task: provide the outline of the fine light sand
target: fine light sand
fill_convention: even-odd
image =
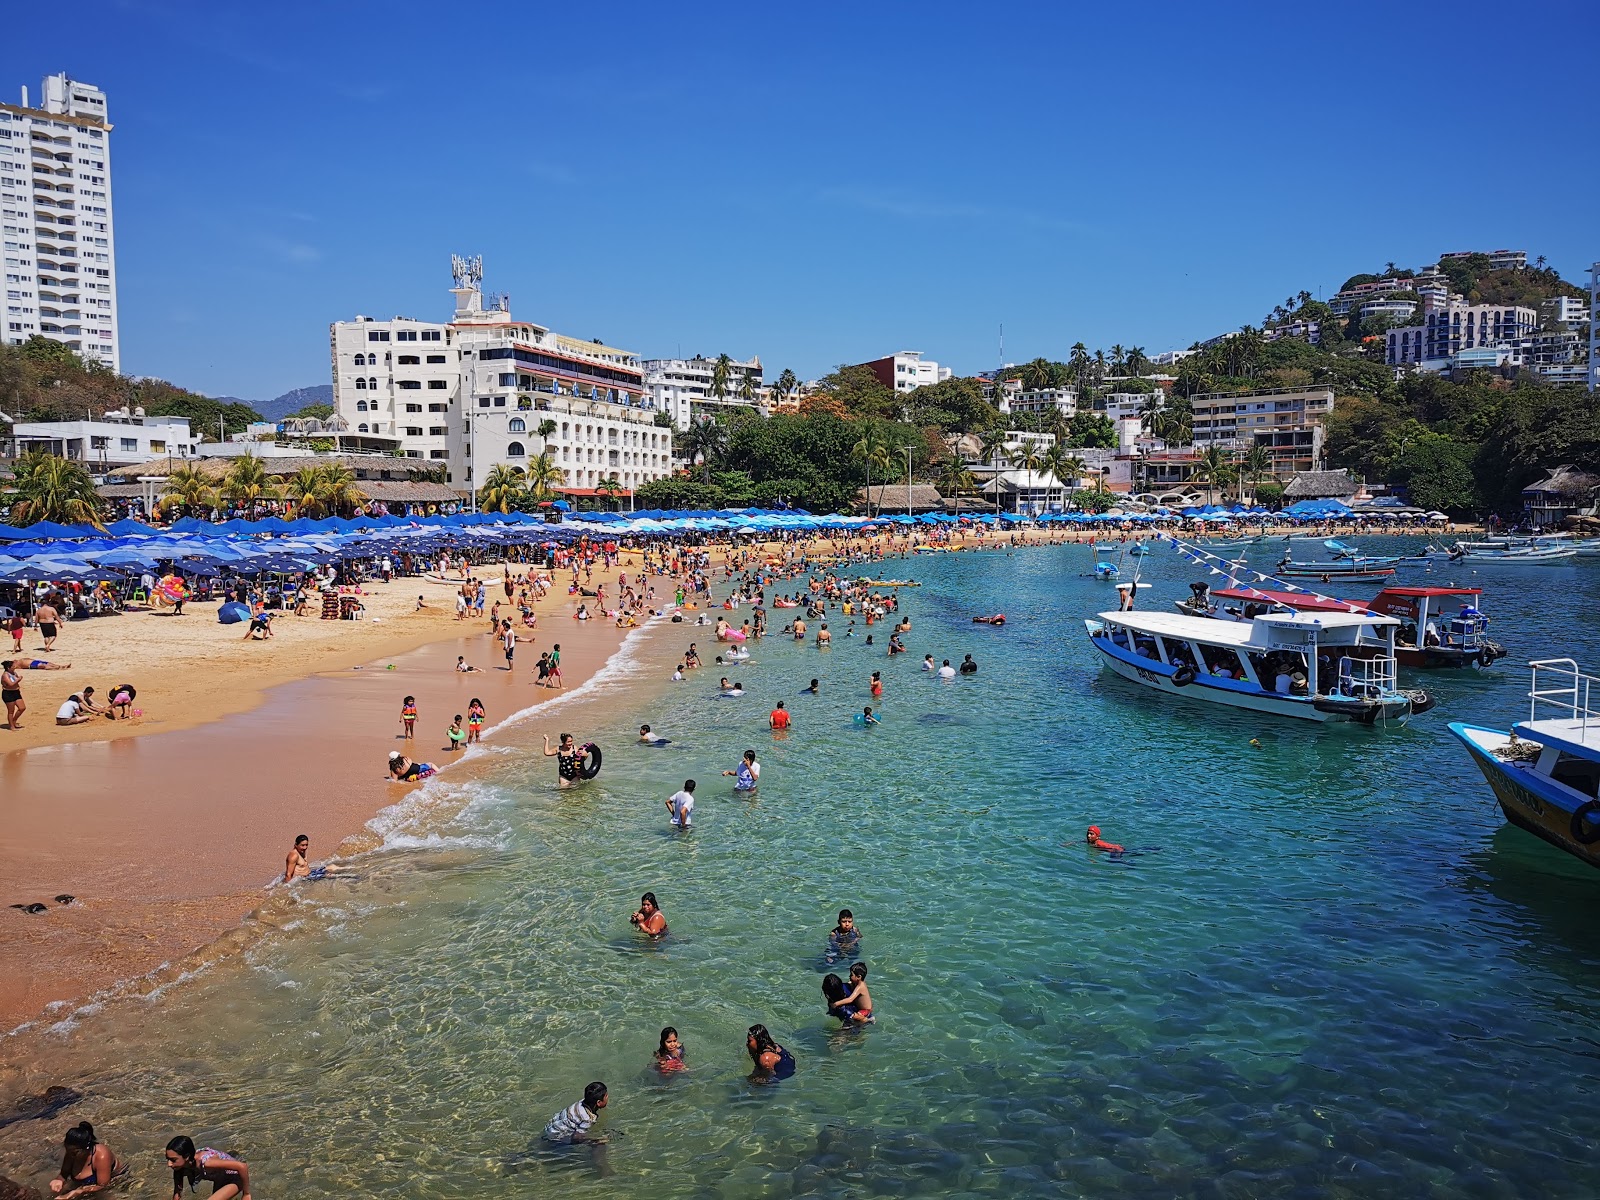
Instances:
[[[43,902],[50,910],[34,916],[0,906],[0,1029],[10,1028],[61,1002],[75,1004],[120,979],[142,975],[208,944],[259,906],[298,832],[310,835],[313,861],[376,844],[365,823],[416,786],[388,782],[385,762],[391,748],[440,765],[448,762],[446,727],[474,696],[483,699],[491,727],[513,713],[563,693],[532,684],[538,653],[560,643],[566,691],[579,686],[605,663],[624,635],[607,621],[575,622],[563,587],[544,600],[534,642],[519,644],[512,673],[483,621],[456,622],[450,588],[398,580],[369,599],[369,612],[392,621],[322,622],[310,617],[282,619],[273,641],[245,644],[240,626],[219,626],[209,605],[184,618],[141,614],[72,624],[63,640],[80,672],[25,672],[24,687],[42,701],[49,680],[52,702],[15,736],[33,735],[32,749],[0,755],[0,904]],[[57,698],[95,678],[136,683],[145,718],[58,729],[53,723]],[[420,714],[414,743],[401,741],[398,712],[406,694],[415,695]],[[456,655],[465,655],[482,673],[456,673]],[[436,608],[414,613],[419,588]],[[57,893],[77,897],[69,906],[54,903]]]

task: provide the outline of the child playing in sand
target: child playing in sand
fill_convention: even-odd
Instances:
[[[463,727],[463,718],[461,714],[456,714],[452,723],[447,731],[450,742],[450,751],[461,751],[467,735]]]
[[[418,712],[414,696],[409,695],[404,698],[400,718],[403,731],[403,738],[409,740],[414,738],[414,727],[418,716]]]
[[[468,732],[468,743],[478,743],[481,739],[481,734],[486,716],[486,711],[480,699],[474,697],[469,704],[467,716]]]

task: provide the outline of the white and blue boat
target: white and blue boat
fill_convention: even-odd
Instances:
[[[1530,662],[1529,718],[1506,731],[1454,721],[1448,728],[1464,745],[1490,785],[1508,821],[1593,866],[1600,867],[1600,714],[1592,708],[1591,693],[1598,679],[1581,671],[1575,659],[1563,658]]]
[[[1433,701],[1421,690],[1401,689],[1396,684],[1395,618],[1367,613],[1274,611],[1238,623],[1164,612],[1105,612],[1085,621],[1091,644],[1111,671],[1137,684],[1190,699],[1275,715],[1321,722],[1340,720],[1370,725],[1382,721],[1403,721],[1432,707]]]
[[[1120,577],[1120,569],[1116,564],[1105,561],[1100,561],[1095,564],[1093,572],[1094,578],[1102,580],[1114,580]]]

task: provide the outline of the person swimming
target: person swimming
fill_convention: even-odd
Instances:
[[[1125,847],[1103,840],[1100,828],[1096,825],[1092,825],[1087,828],[1085,842],[1092,848],[1108,852],[1114,855],[1119,855],[1125,852]]]
[[[764,1025],[756,1024],[750,1027],[747,1033],[747,1050],[755,1066],[754,1077],[761,1081],[782,1080],[792,1076],[796,1069],[796,1062],[792,1054],[773,1039]]]
[[[658,1048],[654,1053],[654,1062],[656,1069],[663,1073],[671,1073],[686,1070],[687,1065],[684,1059],[684,1047],[675,1028],[669,1026],[661,1030]]]
[[[642,724],[639,731],[638,741],[642,744],[654,746],[668,745],[669,740],[655,733],[650,724]]]

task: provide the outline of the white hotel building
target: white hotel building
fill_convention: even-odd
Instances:
[[[402,317],[381,321],[362,316],[330,326],[335,408],[348,427],[340,438],[342,445],[435,460],[447,468],[449,483],[463,491],[479,489],[492,466],[502,463],[522,469],[546,450],[572,493],[587,494],[608,479],[631,491],[642,483],[671,476],[672,429],[655,424],[637,354],[598,343],[570,338],[530,322],[513,320],[507,297],[494,297],[486,308],[481,290],[481,263],[456,260],[455,313],[449,322],[430,323]]]
[[[0,104],[0,263],[4,273],[5,312],[0,334],[7,343],[20,344],[36,334],[66,344],[83,359],[120,371],[109,149],[110,133],[104,92],[60,74],[44,78],[38,107],[30,106],[27,88],[22,88],[21,105]]]
[[[692,422],[702,416],[715,416],[719,409],[755,406],[765,399],[767,394],[763,386],[763,368],[758,356],[748,360],[730,360],[724,397],[712,396],[712,386],[716,360],[697,355],[690,359],[659,359],[643,361],[645,383],[654,409],[671,415],[676,429],[687,430]],[[751,398],[741,395],[748,379]]]

